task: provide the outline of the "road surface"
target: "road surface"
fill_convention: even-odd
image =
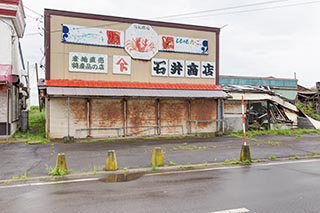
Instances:
[[[98,179],[89,179],[82,182],[60,183],[35,183],[38,185],[8,185],[0,186],[0,200],[1,212],[21,212],[25,213],[50,212],[129,212],[143,213],[148,212],[181,212],[186,213],[190,212],[211,213],[215,212],[230,213],[252,212],[261,213],[298,213],[305,212],[312,213],[320,212],[320,160],[302,160],[300,161],[276,162],[265,164],[255,164],[249,167],[232,168],[232,167],[209,169],[205,171],[143,176],[135,180],[124,182],[106,182],[106,178]]]

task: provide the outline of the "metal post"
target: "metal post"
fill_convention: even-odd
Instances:
[[[90,113],[90,100],[91,99],[87,98],[87,129],[88,129],[87,133],[87,137],[90,137],[91,136],[91,132],[90,127],[91,129],[90,124],[91,126],[90,121],[91,120]]]
[[[242,121],[243,131],[244,143],[245,147],[247,145],[246,138],[246,134],[245,121],[245,117],[244,102],[244,96],[242,96]]]
[[[159,116],[161,116],[160,111],[160,99],[157,99],[157,134],[160,135],[161,135],[161,122],[160,124],[161,120],[160,122],[161,117]]]
[[[68,140],[70,137],[70,97],[68,97]]]
[[[127,133],[127,101],[124,97],[123,102],[123,136],[126,137]]]
[[[188,134],[191,134],[192,131],[191,126],[191,108],[192,102],[191,104],[191,99],[188,99],[188,128],[187,126],[188,130],[187,128]]]
[[[10,123],[9,119],[10,119],[9,115],[10,111],[9,108],[10,104],[10,100],[9,87],[7,87],[7,116],[6,129],[7,143],[9,140],[9,121]]]
[[[217,111],[218,115],[217,130],[217,132],[221,132],[222,130],[221,126],[221,122],[223,114],[222,109],[221,99],[219,99],[217,100],[218,104],[218,108],[217,106],[218,110]]]

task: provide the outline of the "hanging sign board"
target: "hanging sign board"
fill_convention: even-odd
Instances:
[[[147,25],[133,24],[125,31],[125,49],[130,56],[135,59],[149,60],[158,53],[158,34],[153,30],[151,26]]]
[[[191,38],[174,36],[162,35],[160,36],[159,37],[159,43],[162,45],[159,45],[159,51],[178,52],[185,53],[198,54],[207,55],[208,53],[208,40],[206,39]]]
[[[124,47],[124,32],[122,31],[115,30],[109,29],[95,28],[80,26],[63,24],[62,29],[62,42],[69,43],[83,44],[90,45],[105,46],[120,47]]]

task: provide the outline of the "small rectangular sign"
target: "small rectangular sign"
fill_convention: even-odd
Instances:
[[[159,49],[160,51],[175,52],[188,53],[195,54],[208,55],[208,40],[206,39],[193,38],[183,37],[164,35],[160,35],[159,38],[159,47],[160,45]]]
[[[108,61],[108,57],[107,55],[97,54],[84,53],[76,52],[70,52],[69,55],[69,71],[76,72],[82,72],[103,73],[107,73]]]

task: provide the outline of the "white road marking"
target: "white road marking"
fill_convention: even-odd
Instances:
[[[220,211],[210,212],[211,213],[242,213],[249,212],[249,210],[245,208],[239,208],[237,209],[232,209]]]
[[[85,182],[96,181],[100,179],[101,178],[87,178],[85,179],[81,179],[69,180],[53,182],[38,182],[34,183],[20,184],[12,185],[0,186],[0,189],[15,188],[21,187],[34,186],[52,185],[61,184],[70,183]]]

